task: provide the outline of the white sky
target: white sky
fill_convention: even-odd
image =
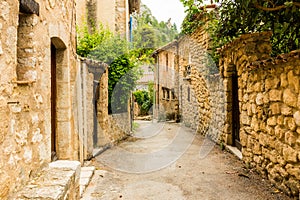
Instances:
[[[158,21],[163,21],[167,22],[170,17],[171,19],[171,24],[175,23],[179,31],[181,24],[185,16],[183,4],[178,0],[142,0],[142,3],[149,7],[151,11],[153,16],[155,16]]]

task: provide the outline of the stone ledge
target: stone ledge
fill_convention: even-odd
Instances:
[[[224,146],[230,151],[230,152],[236,156],[241,160],[243,160],[242,152],[237,148],[233,146],[227,145]]]
[[[84,192],[91,180],[94,174],[95,168],[96,167],[82,167],[81,171],[80,180],[80,194],[81,198]]]
[[[76,200],[80,198],[79,190],[80,168],[80,163],[76,161],[55,161],[57,162],[50,163],[48,168],[44,169],[39,175],[32,180],[20,191],[17,194],[16,200],[26,200],[30,199],[49,200],[66,200],[64,199]]]

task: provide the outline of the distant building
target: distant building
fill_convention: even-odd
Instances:
[[[171,120],[172,119],[178,119],[179,108],[178,101],[178,70],[177,41],[174,41],[156,50],[153,55],[156,63],[154,72],[155,80],[155,102],[154,117],[160,120],[167,119]]]
[[[137,82],[136,90],[148,90],[148,87],[149,83],[154,83],[154,69],[151,68],[153,67],[146,65],[142,66],[141,68],[143,72],[143,75]]]
[[[139,12],[140,4],[140,0],[77,0],[77,4],[76,8],[77,12],[77,19],[79,27],[86,23],[90,26],[92,22],[96,25],[100,24],[100,23],[109,28],[113,33],[124,35],[129,41],[130,27],[130,15],[134,12]]]

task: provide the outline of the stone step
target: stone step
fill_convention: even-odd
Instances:
[[[75,200],[79,199],[79,182],[80,166],[80,162],[74,161],[65,161],[59,160],[49,164],[49,167],[46,168],[34,178],[20,191],[15,195],[17,196],[11,199],[18,200],[28,200],[32,199],[47,200],[64,200],[66,199]]]
[[[80,183],[80,196],[81,198],[84,192],[91,180],[93,176],[95,171],[95,167],[82,167],[81,170],[80,181],[79,185]]]

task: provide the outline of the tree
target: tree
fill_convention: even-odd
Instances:
[[[142,115],[148,115],[153,105],[154,93],[154,83],[152,82],[151,81],[148,85],[148,90],[138,90],[133,93],[135,100],[138,104]]]
[[[169,26],[169,22],[162,22],[164,21],[158,22],[158,21],[152,14],[150,10],[146,5],[142,5],[141,12],[141,13],[134,16],[135,19],[137,23],[137,28],[134,30],[133,35],[135,46],[135,47],[139,48],[143,48],[144,46],[149,47],[154,50],[155,49],[168,43],[174,40],[178,35],[178,31],[176,25],[172,24],[174,25]]]
[[[89,34],[87,27],[81,28],[82,32],[78,31],[78,42],[77,51],[79,55],[96,60],[107,63],[109,66],[109,78],[108,82],[109,104],[109,112],[112,113],[126,112],[130,93],[135,87],[135,82],[139,79],[141,75],[140,70],[136,67],[137,65],[134,53],[130,53],[129,44],[126,40],[119,36],[115,36],[108,30],[103,28],[103,26],[98,26],[101,28],[93,28],[93,32]]]
[[[228,0],[223,0],[218,9],[218,15],[210,15],[213,22],[210,28],[210,32],[214,41],[215,47],[219,47],[227,43],[241,34],[265,31],[272,31],[273,34],[271,40],[273,47],[273,55],[276,55],[280,53],[285,53],[300,48],[299,37],[300,39],[300,2],[283,0],[234,0],[236,1]],[[185,33],[189,33],[202,23],[193,22],[199,13],[204,11],[200,9],[202,1],[198,1],[195,4],[193,0],[180,0],[186,7],[187,16],[182,27]]]

